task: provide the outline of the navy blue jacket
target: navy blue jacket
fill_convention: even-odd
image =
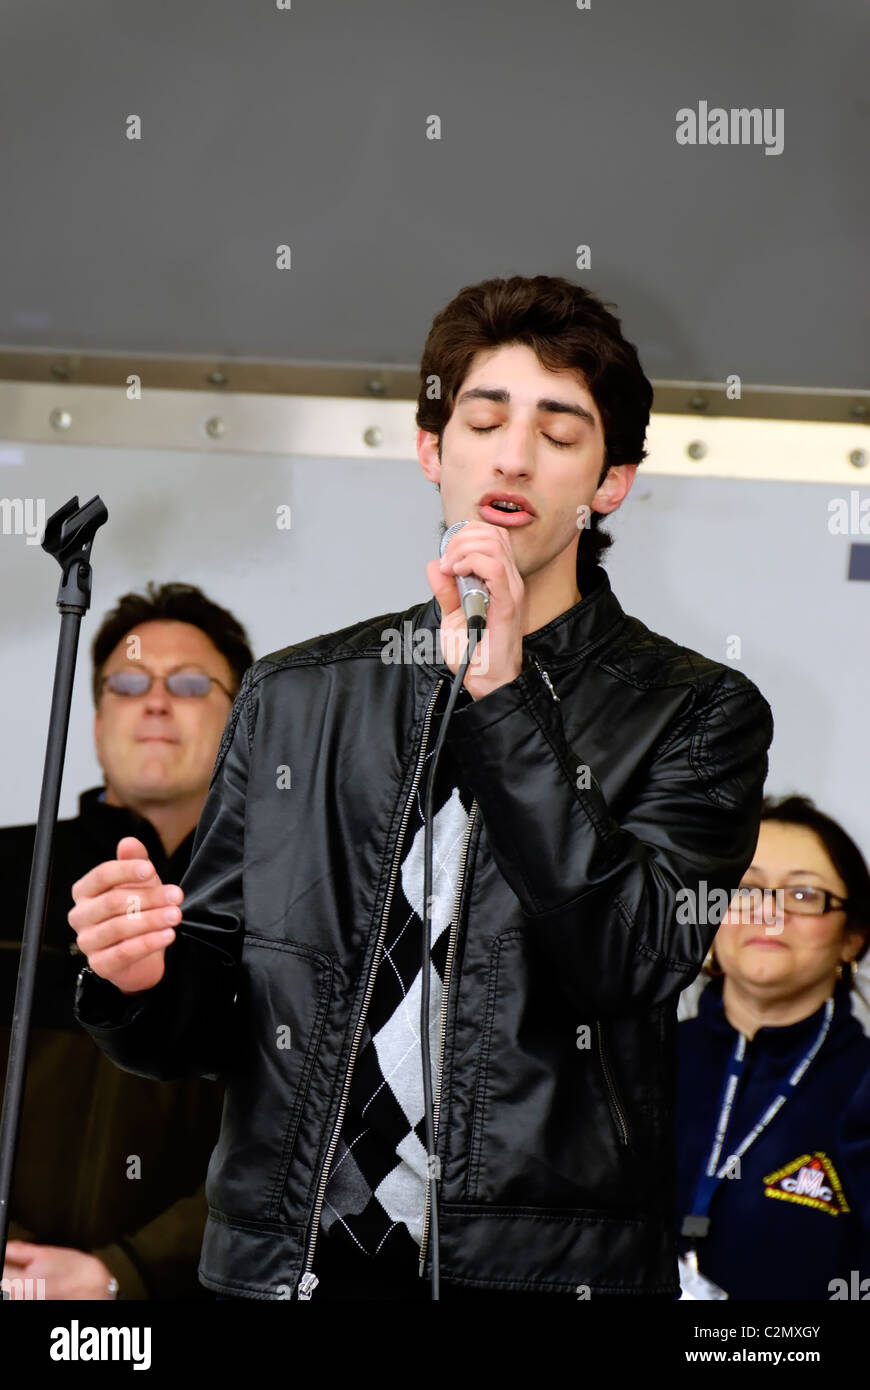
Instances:
[[[739,1176],[722,1179],[713,1195],[708,1236],[696,1242],[680,1238],[680,1249],[695,1243],[701,1271],[735,1299],[830,1299],[838,1297],[870,1297],[870,1040],[852,1013],[848,985],[838,984],[831,1027],[825,1042],[787,1102],[741,1158]],[[691,1207],[698,1175],[709,1157],[727,1064],[738,1036],[724,1014],[721,978],[709,983],[700,996],[698,1017],[680,1023],[677,1122],[678,1183],[678,1226]],[[788,1026],[762,1027],[748,1045],[744,1067],[722,1151],[721,1166],[751,1130],[814,1041],[824,1018],[824,1006],[811,1016]]]

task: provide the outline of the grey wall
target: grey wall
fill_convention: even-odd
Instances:
[[[0,189],[0,346],[193,353],[345,361],[415,363],[432,316],[462,285],[496,274],[567,273],[617,303],[650,376],[720,380],[736,371],[746,383],[857,387],[867,386],[868,99],[866,74],[870,13],[864,0],[734,0],[727,5],[631,0],[579,10],[568,0],[446,0],[430,5],[375,0],[277,6],[236,0],[150,0],[147,4],[20,2],[4,4],[0,58]],[[677,146],[675,112],[703,100],[711,106],[783,108],[784,149],[771,157],[762,146]],[[131,113],[143,119],[142,140],[127,141],[124,122]],[[292,246],[292,270],[275,269],[275,247]],[[426,140],[426,119],[434,113],[443,121],[441,141]],[[574,247],[591,246],[591,269],[575,270]]]
[[[850,538],[828,532],[828,499],[844,492],[821,485],[644,476],[641,467],[631,494],[609,528],[617,538],[607,567],[622,605],[657,631],[745,672],[759,687],[773,708],[775,727],[767,791],[777,795],[795,791],[814,796],[822,808],[843,821],[870,859],[870,744],[866,717],[870,702],[870,584],[847,581]],[[729,658],[728,638],[740,638],[741,659]]]

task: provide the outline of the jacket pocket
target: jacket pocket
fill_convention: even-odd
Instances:
[[[589,1047],[580,1047],[577,1011],[530,932],[520,929],[507,931],[492,944],[485,1009],[479,1027],[480,1040],[471,1105],[464,1200],[474,1203],[583,1209],[633,1209],[637,1204],[638,1186],[631,1120],[620,1092],[615,1069],[596,1019],[589,1019]]]
[[[288,1170],[296,1152],[300,1123],[317,1061],[333,983],[333,968],[330,958],[301,945],[245,935],[242,951],[242,965],[237,999],[239,1054],[236,1064],[225,1074],[226,1089],[220,1137],[209,1166],[207,1189],[209,1205],[225,1215],[256,1221],[294,1220],[284,1196]],[[300,1203],[309,1184],[306,1175],[295,1186]],[[316,1116],[307,1114],[310,1132],[317,1130]]]

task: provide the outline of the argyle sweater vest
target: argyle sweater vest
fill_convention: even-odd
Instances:
[[[343,1125],[326,1189],[320,1225],[332,1259],[341,1247],[377,1258],[379,1266],[395,1265],[411,1271],[420,1249],[426,1195],[427,1175],[420,1027],[423,928],[424,820],[425,790],[441,716],[434,714],[424,768],[411,809],[370,1004],[353,1073]],[[442,990],[463,849],[473,796],[459,782],[446,745],[440,757],[434,801],[429,1026],[434,1098],[437,1092]],[[462,689],[457,707],[469,702],[470,696]]]

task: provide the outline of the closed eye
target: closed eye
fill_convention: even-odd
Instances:
[[[573,447],[573,441],[563,441],[557,440],[545,434],[544,437],[551,443],[557,447],[562,448]],[[476,433],[487,433],[498,427],[494,425],[487,427],[477,427],[470,424],[469,428]]]

